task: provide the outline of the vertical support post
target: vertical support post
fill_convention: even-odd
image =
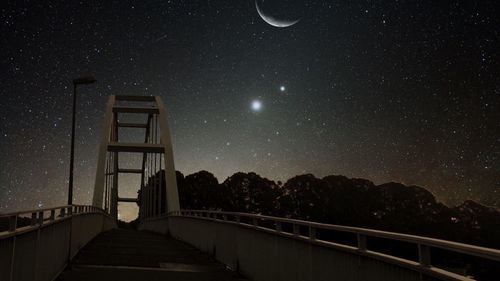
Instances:
[[[145,213],[145,218],[148,218],[149,216],[149,185],[146,185],[145,187],[145,191],[144,206],[145,210],[144,215]]]
[[[160,97],[156,96],[155,98],[157,106],[159,110],[160,136],[160,141],[164,148],[164,157],[165,177],[166,189],[165,191],[167,212],[180,210],[180,206],[177,186],[176,177],[171,139],[170,132],[168,125],[167,118],[167,112],[163,103]]]
[[[37,224],[37,213],[35,212],[34,211],[31,215],[31,226],[33,226]]]
[[[96,178],[94,187],[93,200],[93,205],[102,209],[103,205],[103,197],[105,178],[105,174],[106,156],[107,148],[110,138],[113,119],[113,108],[115,101],[115,96],[113,95],[108,98],[108,100],[106,108],[105,119],[101,141],[99,147],[99,152],[97,165]]]
[[[313,226],[309,226],[309,236],[310,240],[316,240],[316,230]]]
[[[43,225],[44,219],[44,213],[43,211],[39,211],[38,214],[38,223],[40,226]]]
[[[154,153],[152,157],[153,162],[152,166],[153,170],[153,205],[153,217],[156,217],[158,214],[158,207],[157,176],[157,164],[156,166],[157,160],[157,153]],[[152,137],[153,135],[152,142],[154,144],[156,144],[157,128],[157,115],[153,115],[153,132]]]
[[[73,83],[74,87],[73,97],[72,112],[72,124],[70,154],[70,169],[68,185],[68,199],[67,204],[72,206],[73,202],[73,187],[74,161],[75,131],[76,109],[76,105],[77,83]]]
[[[103,210],[104,208],[105,212],[109,213],[109,181],[110,175],[109,154],[110,153],[106,152],[105,171],[105,175],[104,194],[104,205]]]
[[[140,205],[141,211],[141,218],[146,218],[148,209],[147,204],[148,193],[146,188],[147,184],[147,177],[148,175],[144,172],[147,168],[148,159],[148,155],[147,153],[143,153],[142,169],[141,178],[141,198],[140,202],[141,206]],[[152,116],[150,113],[147,120],[145,136],[144,143],[148,143],[149,141]]]
[[[360,233],[357,233],[357,237],[358,251],[364,252],[367,251],[367,245],[366,236]]]
[[[277,232],[281,232],[282,230],[281,222],[277,221],[275,221],[275,229]]]
[[[116,219],[118,219],[118,175],[119,177],[118,171],[119,167],[118,156],[118,152],[114,152],[113,174],[114,180],[113,184],[112,197],[112,216]],[[114,138],[112,139],[114,142],[118,142],[118,124],[117,126],[118,121],[117,114],[113,114],[113,121],[112,125],[113,129],[113,134]]]
[[[12,232],[16,230],[17,228],[17,220],[18,216],[16,215],[14,215],[9,217],[9,232]]]
[[[163,176],[162,167],[162,159],[163,157],[161,153],[159,156],[159,186],[158,188],[159,192],[158,196],[159,202],[159,214],[162,215],[163,215],[164,211],[163,204],[163,196],[162,187],[163,179],[162,181]]]
[[[418,244],[419,260],[420,266],[424,267],[428,267],[427,268],[431,266],[431,258],[430,247],[426,245]]]
[[[299,236],[300,234],[300,226],[294,223],[293,226],[293,233],[295,236]]]

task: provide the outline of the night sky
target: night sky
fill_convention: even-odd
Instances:
[[[259,17],[254,0],[222,1],[127,1],[2,1],[0,20],[1,35],[0,70],[0,212],[66,204],[71,120],[72,79],[88,74],[95,75],[98,83],[79,87],[78,102],[75,183],[75,203],[91,203],[98,144],[107,96],[114,94],[161,95],[169,112],[176,169],[186,174],[205,169],[215,174],[221,182],[236,171],[254,172],[274,180],[285,180],[298,174],[311,173],[319,177],[336,174],[370,179],[378,184],[393,181],[426,187],[446,204],[457,204],[469,199],[500,208],[500,4],[495,1],[361,1],[341,0],[293,2],[265,0],[261,7],[277,20],[290,14],[289,21],[300,20],[287,28],[274,27]],[[120,190],[121,194],[136,195],[137,185],[127,185]],[[122,209],[122,216],[131,218],[134,208]],[[265,8],[270,3],[279,9]]]

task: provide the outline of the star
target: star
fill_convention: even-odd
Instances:
[[[458,205],[468,198],[500,208],[500,184],[498,180],[500,147],[499,131],[500,117],[496,112],[500,91],[495,74],[499,56],[492,47],[500,43],[494,32],[499,20],[484,13],[470,12],[464,1],[457,1],[453,23],[440,15],[440,9],[405,1],[396,5],[383,1],[353,8],[348,1],[317,1],[309,7],[311,14],[322,14],[311,24],[302,24],[278,31],[255,22],[255,9],[242,9],[240,1],[221,1],[216,15],[195,15],[195,11],[210,11],[210,1],[199,1],[193,6],[159,1],[156,9],[150,9],[147,2],[117,1],[113,7],[101,6],[97,9],[87,2],[69,1],[68,7],[56,11],[64,18],[72,17],[70,22],[56,19],[48,26],[27,28],[36,24],[36,17],[25,18],[26,7],[33,14],[43,14],[45,7],[23,3],[9,5],[5,22],[8,27],[1,36],[11,43],[0,52],[0,59],[7,66],[1,72],[6,91],[0,93],[0,157],[9,169],[0,169],[0,212],[37,208],[39,200],[45,207],[63,205],[67,198],[57,187],[67,186],[72,108],[72,79],[88,74],[95,75],[98,83],[78,89],[76,118],[75,183],[82,191],[74,194],[79,203],[92,202],[93,184],[88,179],[94,178],[107,96],[123,92],[135,95],[161,96],[169,114],[167,119],[175,144],[176,168],[185,175],[206,169],[222,180],[241,170],[252,171],[269,178],[287,180],[300,171],[325,176],[331,173],[342,174],[380,182],[404,181],[422,185],[435,193],[437,198],[453,205]],[[144,141],[144,130],[123,128],[118,141]],[[494,1],[478,1],[477,10],[497,12]],[[121,157],[130,167],[142,167],[142,157]],[[135,194],[138,186],[123,180],[118,190]],[[139,115],[127,114],[119,117],[130,123],[146,123]],[[238,10],[238,17],[228,17],[219,25],[218,16]],[[343,11],[343,17],[321,11],[322,7]],[[428,25],[427,18],[433,18],[432,25],[441,26],[438,32],[431,28],[413,28]],[[19,186],[18,194],[8,194],[2,187]],[[121,219],[133,219],[134,212],[121,210]],[[127,33],[109,37],[122,23]],[[93,24],[87,25],[87,9],[93,10]],[[144,17],[129,17],[131,12],[148,11]],[[462,33],[477,26],[482,26],[477,34]],[[50,39],[54,36],[67,39],[57,45]],[[464,48],[454,48],[454,38],[459,38]],[[326,31],[331,26],[337,26],[334,36]],[[208,33],[197,25],[202,18]],[[263,42],[277,42],[272,49]],[[456,141],[470,138],[473,131],[474,141]],[[360,154],[374,161],[361,161]],[[476,106],[469,106],[471,95]],[[295,151],[310,152],[298,156]],[[315,43],[304,49],[305,42]],[[28,71],[36,64],[38,71]],[[34,192],[43,187],[44,193]],[[121,45],[126,38],[127,48]]]

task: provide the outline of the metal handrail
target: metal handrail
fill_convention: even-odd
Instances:
[[[426,237],[384,231],[353,227],[320,223],[300,220],[237,212],[230,212],[207,210],[181,210],[168,213],[168,216],[180,216],[213,220],[229,223],[234,223],[255,229],[267,231],[315,243],[321,245],[330,245],[334,244],[346,248],[353,248],[357,253],[383,256],[396,260],[401,260],[400,257],[389,255],[369,249],[366,241],[368,237],[379,238],[410,243],[418,246],[418,266],[422,268],[432,268],[430,248],[438,248],[471,256],[478,257],[500,262],[500,250],[461,243]],[[353,247],[350,245],[318,239],[315,234],[319,229],[351,233],[357,235],[357,245]],[[300,235],[300,226],[309,228],[309,237]],[[282,229],[281,224],[292,224],[292,231],[286,231]],[[267,221],[273,223],[274,227],[265,226],[258,223],[261,221]],[[249,219],[250,223],[243,223],[241,218]]]
[[[31,215],[31,220],[30,225],[22,227],[24,232],[31,229],[35,229],[40,227],[47,223],[44,221],[49,221],[49,223],[59,220],[65,219],[73,215],[87,213],[105,213],[101,208],[89,205],[66,205],[62,206],[40,209],[26,210],[3,214],[0,214],[0,218],[9,218],[9,227],[7,231],[0,232],[0,234],[5,234],[6,232],[9,236],[14,233],[19,229],[18,224],[18,218],[24,215]],[[50,215],[47,217],[43,216],[46,212],[50,212]],[[1,237],[4,235],[0,235],[0,239]],[[58,211],[58,214],[55,213]]]

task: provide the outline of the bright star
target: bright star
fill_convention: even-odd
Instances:
[[[286,90],[285,86],[280,86],[280,91],[283,92]]]
[[[255,111],[260,111],[262,108],[262,102],[259,100],[253,100],[251,106],[252,110]]]

